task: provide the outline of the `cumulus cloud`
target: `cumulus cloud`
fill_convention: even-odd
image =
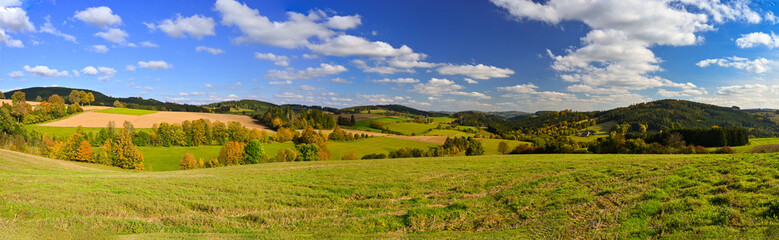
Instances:
[[[198,46],[195,48],[197,52],[200,52],[205,51],[213,55],[216,55],[224,53],[224,50],[217,48],[212,48],[204,46]]]
[[[320,67],[314,68],[315,67],[310,67],[304,70],[296,70],[292,68],[287,69],[282,71],[273,69],[268,71],[265,76],[265,78],[272,79],[295,80],[298,79],[308,79],[330,75],[338,74],[344,72],[348,71],[347,68],[341,65],[333,64],[321,63]]]
[[[763,45],[769,48],[779,47],[779,37],[772,32],[771,34],[760,32],[755,32],[747,34],[742,34],[740,38],[736,39],[736,45],[741,48],[751,48],[756,47],[760,45]]]
[[[779,107],[776,102],[779,102],[779,85],[753,84],[745,84],[741,85],[734,85],[718,87],[717,92],[711,96],[704,96],[696,98],[694,100],[718,105],[731,106],[739,106],[743,108],[764,108],[768,107],[775,108]]]
[[[328,38],[336,33],[332,29],[342,30],[356,27],[359,23],[359,16],[349,16],[345,17],[339,16],[328,17],[323,11],[310,11],[308,15],[292,12],[287,13],[288,21],[272,21],[265,16],[259,14],[260,12],[234,0],[217,0],[213,8],[222,16],[221,24],[227,26],[236,26],[244,35],[234,39],[235,43],[257,43],[286,48],[294,48],[306,46],[310,44],[309,39],[316,37],[322,40]]]
[[[256,52],[255,54],[255,58],[257,59],[273,61],[275,65],[280,66],[289,66],[289,57],[281,55],[276,55],[272,53],[262,53]]]
[[[116,28],[110,28],[103,32],[99,32],[94,34],[94,36],[100,37],[108,41],[119,44],[124,44],[126,41],[126,39],[129,35],[123,30]]]
[[[98,69],[99,73],[107,75],[113,75],[117,72],[114,68],[106,67],[98,67]]]
[[[515,73],[513,70],[506,68],[500,68],[492,66],[483,65],[482,63],[477,65],[446,65],[438,68],[437,71],[439,74],[446,75],[463,75],[473,79],[485,80],[493,78],[506,78]]]
[[[26,13],[22,8],[16,7],[9,7],[12,6],[17,6],[17,4],[8,4],[9,6],[0,6],[0,28],[3,28],[12,33],[22,32],[35,31],[35,27],[29,20],[29,18]]]
[[[409,83],[416,83],[420,82],[419,80],[412,78],[398,78],[394,79],[384,78],[385,79],[377,80],[372,80],[372,82],[379,83],[396,83],[400,84]]]
[[[24,74],[20,71],[14,71],[8,74],[8,76],[12,78],[19,78],[24,76]]]
[[[10,36],[6,34],[6,32],[2,29],[0,29],[0,44],[2,44],[9,47],[19,48],[23,48],[24,44],[19,40],[14,39]]]
[[[83,73],[89,75],[95,75],[99,73],[98,69],[92,66],[87,66],[80,71]]]
[[[385,42],[377,41],[371,42],[364,38],[350,35],[339,35],[339,36],[325,40],[323,43],[315,45],[308,46],[314,53],[332,56],[358,56],[383,57],[396,56],[405,53],[412,53],[411,49],[405,45],[397,49]]]
[[[350,84],[354,82],[350,81],[349,81],[345,79],[341,78],[335,78],[331,79],[332,82],[344,84]]]
[[[90,49],[92,51],[98,53],[105,53],[109,51],[109,48],[107,46],[103,45],[92,45]]]
[[[158,29],[166,33],[170,37],[179,38],[183,38],[187,35],[193,38],[200,39],[205,36],[214,36],[215,34],[214,29],[216,24],[213,18],[196,15],[188,17],[183,17],[179,14],[175,19],[167,19],[163,20],[157,25],[146,23],[147,28],[151,30]]]
[[[432,78],[426,83],[421,83],[414,85],[413,91],[422,94],[435,96],[439,96],[447,94],[452,95],[456,95],[472,97],[483,99],[490,99],[490,97],[482,93],[474,92],[467,92],[461,91],[464,87],[455,83],[456,82],[446,79]]]
[[[63,77],[68,76],[68,72],[66,71],[59,71],[55,69],[51,69],[47,66],[43,66],[39,65],[34,67],[30,67],[29,65],[25,65],[24,70],[28,73],[34,76],[41,77]]]
[[[703,68],[712,65],[716,65],[722,67],[727,67],[734,68],[747,71],[753,73],[763,73],[769,70],[769,66],[774,62],[765,58],[759,58],[752,60],[745,58],[733,56],[733,57],[714,59],[706,59],[698,62],[696,65]]]
[[[370,66],[364,61],[359,59],[355,59],[351,61],[353,62],[352,63],[364,72],[369,73],[392,74],[394,74],[400,72],[414,73],[415,71],[412,69],[402,69],[389,66]]]
[[[140,61],[138,62],[138,66],[142,68],[153,69],[165,69],[172,68],[172,65],[160,60],[161,61],[147,61],[149,62],[144,61]]]
[[[665,97],[686,97],[706,94],[706,92],[701,90],[695,89],[689,89],[678,91],[670,91],[663,89],[659,89],[657,93],[659,95]]]
[[[469,84],[478,84],[478,81],[474,80],[470,78],[464,78],[465,81]]]
[[[74,18],[78,19],[84,22],[89,25],[98,27],[103,28],[110,26],[114,26],[118,25],[122,23],[121,17],[113,13],[112,9],[108,7],[104,6],[98,7],[92,7],[75,13]]]
[[[268,84],[271,85],[287,85],[292,84],[292,81],[290,80],[287,80],[283,81],[269,81]]]
[[[136,66],[132,65],[127,65],[126,68],[127,71],[136,71],[137,67],[136,69]]]
[[[307,85],[303,85],[299,87],[301,90],[306,91],[315,91],[324,90],[324,88],[318,88],[311,86]]]
[[[50,16],[46,16],[45,18],[44,16],[45,21],[44,25],[40,27],[39,31],[41,32],[50,34],[61,37],[66,40],[75,43],[77,43],[76,39],[74,36],[67,34],[63,33],[55,28],[51,23],[50,20]]]
[[[761,21],[761,16],[750,9],[746,1],[729,1],[724,3],[716,0],[653,1],[641,0],[599,0],[585,1],[563,0],[551,0],[541,3],[528,0],[491,0],[494,4],[507,10],[510,15],[518,19],[536,20],[552,24],[557,24],[563,21],[579,21],[587,25],[591,30],[581,41],[581,47],[566,50],[566,55],[556,56],[549,50],[548,54],[554,61],[551,67],[559,73],[562,80],[597,89],[609,88],[627,90],[636,90],[673,85],[673,82],[653,74],[663,70],[659,65],[662,61],[649,49],[654,46],[685,46],[697,44],[703,39],[695,34],[715,29],[712,24],[728,21],[741,21],[756,23]]]

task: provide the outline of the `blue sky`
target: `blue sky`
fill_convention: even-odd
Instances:
[[[338,107],[373,104],[401,104],[428,110],[536,111],[541,110],[598,110],[665,98],[686,99],[726,106],[779,108],[779,80],[776,76],[778,37],[774,35],[776,6],[772,1],[666,0],[572,0],[346,1],[227,1],[34,1],[0,0],[0,91],[39,86],[60,86],[92,89],[114,96],[136,96],[183,103],[201,104],[227,100],[246,99]]]

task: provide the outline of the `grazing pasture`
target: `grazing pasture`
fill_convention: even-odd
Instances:
[[[114,236],[133,239],[186,238],[312,238],[362,239],[367,238],[421,239],[463,238],[474,239],[517,238],[546,239],[550,238],[681,239],[733,238],[752,239],[771,238],[779,233],[779,169],[779,154],[743,155],[521,155],[274,163],[182,171],[150,172],[129,171],[98,165],[54,160],[1,150],[0,155],[0,230],[6,238],[104,238]]]
[[[106,108],[108,109],[97,110],[93,112],[104,113],[118,114],[129,115],[138,115],[136,116],[151,114],[156,113],[157,111],[138,109],[118,108]]]

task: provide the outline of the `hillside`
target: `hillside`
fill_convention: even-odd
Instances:
[[[583,238],[664,238],[675,239],[698,238],[758,238],[775,234],[779,221],[766,215],[777,214],[779,203],[770,199],[779,188],[775,175],[776,157],[731,156],[645,155],[561,155],[551,158],[541,155],[371,160],[277,163],[170,172],[132,172],[96,165],[54,160],[0,150],[0,222],[0,231],[6,236],[26,236],[31,239],[64,238],[92,239],[121,234],[131,238],[223,238],[256,239],[271,238],[292,239],[307,238],[344,239],[388,238],[395,239],[500,239],[504,238],[543,239],[565,236],[579,236]],[[743,162],[749,162],[749,174],[738,174],[731,169],[743,169]],[[759,182],[752,181],[756,176],[762,176]]]
[[[431,117],[437,117],[448,116],[448,114],[439,112],[433,112],[425,111],[401,105],[395,104],[391,104],[389,105],[375,105],[357,106],[340,109],[337,113],[359,113],[363,111],[374,110],[383,110],[422,116]]]
[[[633,105],[605,111],[579,112],[567,110],[563,111],[551,111],[539,112],[531,117],[520,116],[509,119],[504,119],[488,116],[482,113],[472,112],[464,112],[456,114],[458,124],[473,126],[484,126],[494,133],[503,133],[513,130],[534,131],[541,128],[572,126],[585,120],[594,119],[599,123],[612,121],[621,124],[629,124],[631,129],[637,131],[639,123],[647,126],[649,131],[658,131],[666,129],[691,128],[732,127],[748,128],[751,135],[759,137],[779,136],[779,125],[768,117],[743,111],[736,109],[682,100],[671,100],[667,99]],[[577,128],[581,129],[587,125],[578,124]]]
[[[9,91],[7,97],[10,97],[13,92],[18,91],[24,92],[26,95],[26,100],[33,101],[39,96],[45,99],[54,94],[57,94],[67,99],[68,96],[72,90],[92,92],[95,97],[95,102],[91,105],[108,106],[113,106],[114,101],[119,101],[126,104],[130,108],[155,110],[172,111],[203,112],[208,112],[208,109],[199,106],[167,102],[163,102],[153,99],[146,99],[138,97],[117,98],[109,96],[97,91],[85,89],[78,89],[62,87],[34,87]]]

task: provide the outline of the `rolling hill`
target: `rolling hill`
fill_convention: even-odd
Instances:
[[[91,105],[108,106],[112,106],[115,100],[126,104],[128,108],[145,109],[152,110],[175,111],[200,112],[209,112],[209,110],[200,106],[159,101],[154,99],[146,99],[139,97],[134,97],[120,98],[108,96],[100,92],[92,90],[61,87],[33,87],[22,89],[9,91],[8,97],[10,97],[13,92],[19,91],[24,92],[28,101],[33,101],[39,96],[45,99],[54,94],[59,95],[66,99],[72,90],[92,92],[95,98],[95,102]]]

